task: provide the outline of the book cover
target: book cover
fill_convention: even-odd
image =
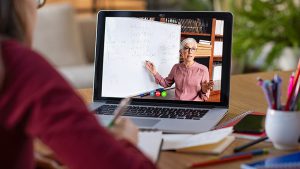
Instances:
[[[246,164],[242,164],[241,167],[243,169],[286,169],[296,169],[300,168],[300,152],[295,152],[297,153],[294,153],[282,156],[270,158],[264,160]]]

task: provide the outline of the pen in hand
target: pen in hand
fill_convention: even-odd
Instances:
[[[114,112],[114,116],[112,120],[108,125],[108,129],[109,128],[113,127],[117,119],[125,113],[127,109],[127,107],[130,103],[131,102],[131,98],[129,96],[128,98],[122,99],[120,103]]]

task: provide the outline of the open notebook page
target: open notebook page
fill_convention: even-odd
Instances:
[[[140,131],[138,135],[139,142],[138,143],[138,148],[150,159],[155,163],[158,159],[160,153],[162,142],[162,132],[160,131]]]
[[[164,142],[163,145],[162,149],[165,150],[173,150],[191,147],[203,145],[211,144],[219,142],[229,135],[233,132],[233,128],[231,127],[227,127],[229,128],[224,128],[193,135],[181,134],[169,134],[163,135]]]

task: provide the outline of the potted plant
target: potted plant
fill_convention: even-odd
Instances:
[[[231,1],[231,9],[235,17],[234,23],[233,40],[233,59],[237,62],[233,65],[239,67],[240,72],[250,71],[259,66],[259,70],[290,69],[295,68],[299,58],[300,32],[300,5],[298,0],[253,0],[251,1],[243,0]],[[282,66],[290,66],[290,68],[284,67]],[[287,53],[291,53],[288,56]]]

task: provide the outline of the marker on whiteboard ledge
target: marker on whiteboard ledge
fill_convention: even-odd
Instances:
[[[138,96],[142,97],[150,95],[150,92],[145,92],[147,93],[143,93]]]
[[[165,89],[163,88],[159,88],[155,90],[161,92],[165,91]]]

